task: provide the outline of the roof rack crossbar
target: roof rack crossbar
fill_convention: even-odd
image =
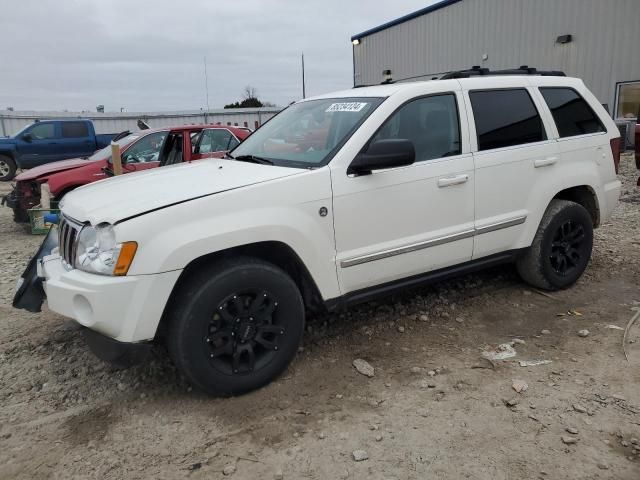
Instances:
[[[450,72],[446,73],[439,78],[441,79],[451,79],[468,78],[478,76],[520,75],[558,76],[566,76],[564,72],[551,70],[549,71],[539,70],[525,65],[514,69],[496,70],[492,70],[478,66],[474,66],[470,69]]]

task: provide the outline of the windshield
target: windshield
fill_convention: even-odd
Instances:
[[[257,130],[235,149],[230,154],[235,158],[258,157],[276,165],[305,168],[321,166],[329,162],[334,154],[348,139],[356,129],[373,111],[384,100],[381,98],[367,97],[363,98],[342,98],[311,100],[294,104],[270,120]]]
[[[111,158],[111,146],[110,144],[105,147],[97,151],[89,157],[88,156],[88,160],[102,160]],[[127,146],[139,138],[140,138],[140,134],[132,134],[122,138],[115,142],[119,145],[121,149]]]

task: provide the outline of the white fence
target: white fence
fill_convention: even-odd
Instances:
[[[261,108],[250,108],[169,112],[125,112],[121,113],[65,112],[52,112],[16,111],[0,110],[0,136],[10,136],[16,133],[25,126],[37,120],[81,118],[92,120],[97,133],[117,133],[125,130],[138,131],[137,120],[142,119],[153,128],[160,127],[207,123],[247,127],[254,130],[282,109],[278,107],[263,107]]]

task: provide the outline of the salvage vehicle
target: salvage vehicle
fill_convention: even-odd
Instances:
[[[123,173],[130,173],[182,161],[189,161],[205,158],[220,157],[227,151],[238,145],[251,132],[244,128],[213,125],[190,125],[185,126],[143,130],[126,136],[116,141],[120,146],[122,154]],[[77,187],[103,179],[113,175],[111,159],[111,146],[109,145],[86,159],[72,159],[53,163],[34,168],[20,174],[15,178],[16,184],[12,191],[2,199],[2,203],[13,209],[15,222],[29,222],[28,210],[40,203],[42,185],[47,183],[52,200],[59,201],[66,194]]]
[[[85,119],[74,119],[72,120],[46,120],[38,121],[25,127],[12,137],[8,138],[0,138],[0,181],[9,181],[14,177],[18,168],[26,169],[65,159],[88,156],[109,144],[116,134],[96,134],[92,121]]]
[[[293,359],[302,340],[306,311],[332,311],[415,285],[506,262],[514,262],[523,280],[538,288],[554,291],[574,285],[586,268],[592,252],[593,230],[608,219],[619,198],[621,185],[616,176],[621,138],[614,122],[581,80],[528,68],[494,72],[476,69],[451,73],[438,80],[357,88],[298,101],[271,119],[224,158],[184,164],[111,179],[74,190],[62,200],[60,224],[29,264],[14,298],[14,307],[38,310],[46,295],[49,308],[80,323],[90,348],[100,357],[123,365],[143,358],[153,342],[164,342],[177,367],[195,387],[215,395],[237,395],[263,386],[279,375]],[[320,146],[319,131],[327,132]]]

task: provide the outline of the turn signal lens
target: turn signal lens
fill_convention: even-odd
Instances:
[[[137,242],[123,242],[121,245],[120,253],[115,267],[112,275],[121,276],[126,275],[133,260],[137,249]]]

